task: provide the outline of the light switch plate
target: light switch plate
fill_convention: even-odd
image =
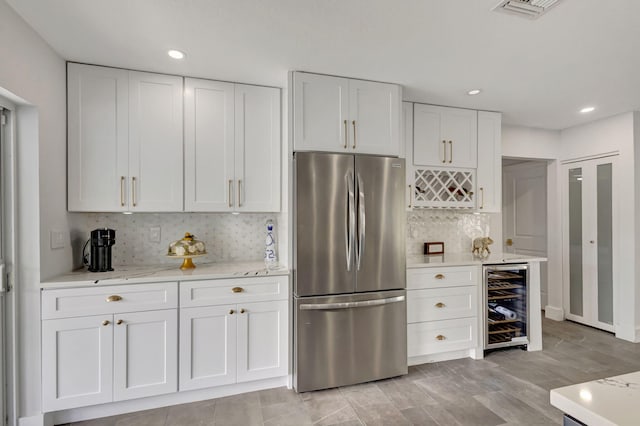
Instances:
[[[161,227],[157,226],[155,226],[149,228],[149,241],[152,242],[159,243],[161,240]]]
[[[68,239],[68,234],[66,231],[54,230],[50,230],[50,248],[53,249],[63,248],[66,247],[66,242]]]

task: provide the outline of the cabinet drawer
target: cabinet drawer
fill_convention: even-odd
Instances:
[[[478,267],[474,266],[462,266],[460,267],[416,268],[407,270],[407,289],[437,288],[444,287],[451,287],[477,285],[478,275]]]
[[[474,348],[477,344],[477,320],[474,318],[463,318],[465,319],[445,320],[408,324],[408,356],[411,357],[453,351]]]
[[[289,276],[272,276],[268,277],[260,277],[182,282],[180,284],[180,307],[187,307],[206,306],[247,302],[277,300],[285,300],[288,296]]]
[[[48,319],[73,317],[89,315],[110,314],[126,312],[158,310],[177,308],[177,282],[165,283],[127,285],[93,288],[82,288],[47,290],[42,291],[42,319]]]
[[[467,286],[465,287],[459,287],[435,289],[411,290],[407,292],[407,313],[408,323],[450,319],[469,317],[475,317],[477,310],[477,287],[473,286]]]

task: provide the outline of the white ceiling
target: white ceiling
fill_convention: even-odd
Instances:
[[[288,70],[302,70],[399,83],[404,86],[404,99],[445,105],[502,111],[506,123],[551,129],[561,129],[603,117],[640,108],[640,2],[636,0],[563,0],[547,14],[534,21],[490,10],[499,0],[93,0],[6,0],[61,56],[68,60],[192,76],[286,87]],[[187,52],[187,58],[178,63],[165,54],[170,47]],[[577,111],[587,105],[596,106],[595,112],[584,116]],[[480,87],[484,93],[474,97],[466,96],[466,90]]]

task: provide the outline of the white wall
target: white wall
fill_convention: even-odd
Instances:
[[[66,207],[66,126],[65,63],[4,1],[0,0],[0,59],[0,87],[22,98],[32,106],[24,105],[18,108],[17,120],[18,164],[18,248],[16,293],[18,310],[19,352],[18,381],[19,395],[18,417],[39,416],[41,411],[40,398],[40,317],[39,288],[40,274],[51,275],[67,270],[71,267],[70,247],[53,252],[48,249],[48,228],[68,229]],[[39,203],[42,207],[42,219],[39,214]],[[45,230],[40,237],[40,229]]]
[[[502,130],[502,156],[509,158],[548,159],[555,159],[559,158],[560,150],[560,132],[558,131],[516,126],[503,125]]]
[[[636,252],[635,247],[638,240],[636,233],[636,192],[640,190],[634,168],[635,160],[635,134],[637,127],[638,113],[630,112],[561,131],[561,159],[565,160],[599,155],[616,151],[620,154],[616,157],[615,177],[615,189],[619,195],[619,206],[618,230],[613,232],[618,239],[618,255],[614,262],[614,269],[617,273],[617,294],[614,288],[614,308],[616,336],[631,341],[640,341],[638,330],[640,311],[640,294],[636,289]]]

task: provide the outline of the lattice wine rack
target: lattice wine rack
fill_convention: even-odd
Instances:
[[[444,208],[475,208],[474,190],[475,170],[465,169],[414,169],[414,206],[419,207]]]

